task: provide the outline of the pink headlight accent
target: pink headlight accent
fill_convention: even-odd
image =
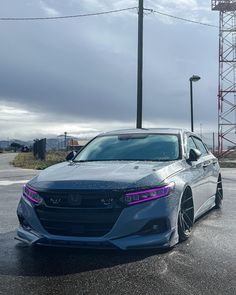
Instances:
[[[143,195],[151,193],[159,192],[159,194],[155,196],[151,196],[141,200],[133,201],[129,202],[127,199],[129,198],[126,198],[128,205],[132,205],[141,203],[152,200],[158,199],[166,196],[169,195],[169,194],[171,190],[174,186],[174,183],[170,183],[170,184],[165,186],[149,190],[147,190],[136,192],[128,193],[124,196],[127,197],[131,197],[137,195]]]
[[[38,204],[41,202],[37,199],[34,199],[33,195],[37,195],[38,197],[38,193],[34,191],[25,185],[23,187],[23,194],[25,198],[32,202],[36,204]],[[27,191],[31,193],[31,195],[27,194]]]

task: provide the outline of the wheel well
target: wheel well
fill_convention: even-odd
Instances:
[[[181,199],[180,206],[180,210],[178,216],[178,228],[179,242],[184,241],[189,237],[194,221],[194,208],[192,195],[192,191],[191,187],[187,185],[184,189],[183,192]]]
[[[190,186],[186,186],[184,190],[182,198],[183,198],[183,197],[186,193],[188,197],[193,196],[191,187]],[[191,204],[193,208],[193,215],[192,213],[193,216],[192,217],[194,221],[194,205],[193,198],[190,198],[192,199],[188,201],[192,203]]]
[[[188,194],[188,196],[192,196],[192,190],[190,186],[186,186],[184,190],[183,194]]]

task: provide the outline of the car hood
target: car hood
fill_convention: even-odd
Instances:
[[[118,161],[112,162],[83,162],[81,163],[65,162],[47,168],[29,182],[29,185],[36,189],[41,190],[49,189],[53,190],[58,189],[127,189],[142,187],[149,187],[158,185],[171,175],[183,169],[182,161],[164,162],[138,162],[133,161],[129,162],[125,161]]]

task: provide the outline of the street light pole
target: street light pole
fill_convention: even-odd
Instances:
[[[202,78],[196,75],[194,75],[189,79],[190,83],[190,100],[191,116],[191,132],[194,132],[194,125],[193,110],[193,82],[196,82],[200,80]]]
[[[138,64],[137,83],[137,114],[136,127],[140,129],[141,127],[142,129],[142,114],[143,94],[143,21],[144,11],[143,0],[139,0],[139,4],[138,21]]]
[[[194,128],[193,117],[193,82],[190,77],[190,100],[191,116],[191,132],[194,132]]]

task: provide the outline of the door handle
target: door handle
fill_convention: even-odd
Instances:
[[[207,161],[205,162],[204,162],[202,167],[204,168],[208,167],[211,163],[211,161]]]

